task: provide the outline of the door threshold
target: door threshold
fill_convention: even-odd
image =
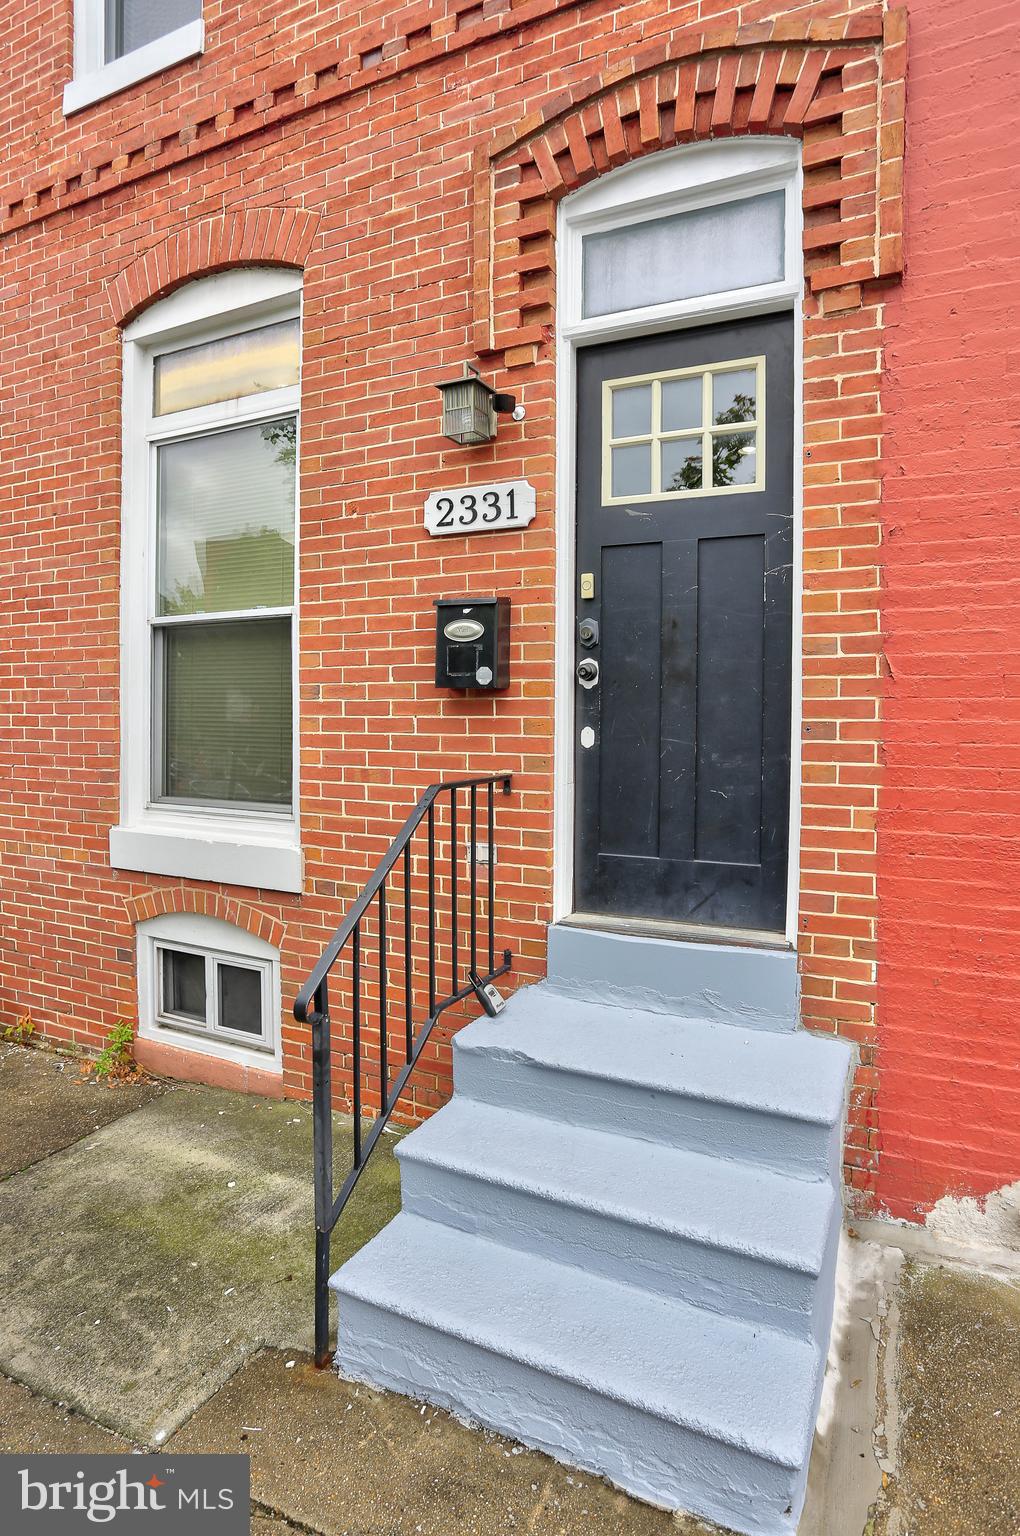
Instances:
[[[736,947],[790,951],[792,947],[784,932],[764,930],[717,927],[649,918],[628,918],[594,913],[574,912],[559,920],[560,926],[594,929],[634,937],[643,937],[708,944],[718,944]]]

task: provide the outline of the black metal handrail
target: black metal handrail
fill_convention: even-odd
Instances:
[[[484,989],[511,968],[512,952],[503,950],[501,966],[496,966],[494,911],[495,786],[509,796],[513,775],[504,773],[493,776],[452,780],[430,785],[399,831],[295,999],[294,1010],[296,1021],[312,1025],[313,1148],[315,1196],[315,1360],[321,1367],[329,1363],[328,1289],[331,1234],[409,1079],[438,1018],[448,1008],[474,995],[488,1014],[496,1011]],[[353,1136],[353,1164],[338,1194],[334,1197],[332,1127],[330,975],[349,944],[351,957],[350,985]],[[378,951],[377,985],[379,1110],[366,1136],[362,1130],[363,985],[364,967],[362,924],[375,910]],[[387,881],[398,865],[402,865],[403,985],[404,1064],[391,1083],[388,1034],[390,997],[387,928]],[[423,1023],[415,1030],[413,943],[413,871],[412,838],[426,822],[427,960],[428,1009]],[[468,791],[469,922],[466,971],[462,982],[458,834],[458,793]],[[485,790],[488,835],[486,972],[479,973],[478,872],[478,800]],[[437,903],[436,804],[449,794],[449,904]],[[440,997],[437,919],[449,916],[450,991]]]

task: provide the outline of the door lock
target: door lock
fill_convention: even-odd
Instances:
[[[580,661],[577,667],[577,678],[582,687],[586,689],[593,689],[599,681],[599,664],[594,658],[586,657]]]
[[[593,647],[598,643],[599,633],[599,626],[597,620],[586,618],[580,621],[578,629],[578,636],[580,644],[587,649]]]

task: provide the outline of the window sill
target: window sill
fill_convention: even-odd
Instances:
[[[136,1056],[151,1071],[194,1081],[210,1082],[214,1085],[282,1098],[282,1070],[278,1053],[249,1050],[218,1039],[201,1039],[142,1023],[137,1036]]]
[[[68,116],[98,101],[117,93],[138,82],[161,72],[182,61],[202,53],[204,46],[204,25],[200,19],[188,23],[161,37],[101,67],[73,79],[65,86],[63,96],[63,114]]]
[[[247,835],[178,828],[129,826],[119,825],[110,829],[110,860],[114,868],[300,894],[303,888],[303,860],[300,846],[292,841],[253,838]]]

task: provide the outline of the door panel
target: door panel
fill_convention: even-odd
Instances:
[[[575,909],[587,912],[777,930],[784,926],[788,850],[792,527],[792,319],[783,315],[585,349],[578,363],[577,571],[595,578],[595,598],[578,600],[577,618],[597,621],[597,644],[577,647],[577,660],[597,659],[600,675],[594,688],[576,687]],[[584,748],[581,732],[591,726],[594,744]]]

